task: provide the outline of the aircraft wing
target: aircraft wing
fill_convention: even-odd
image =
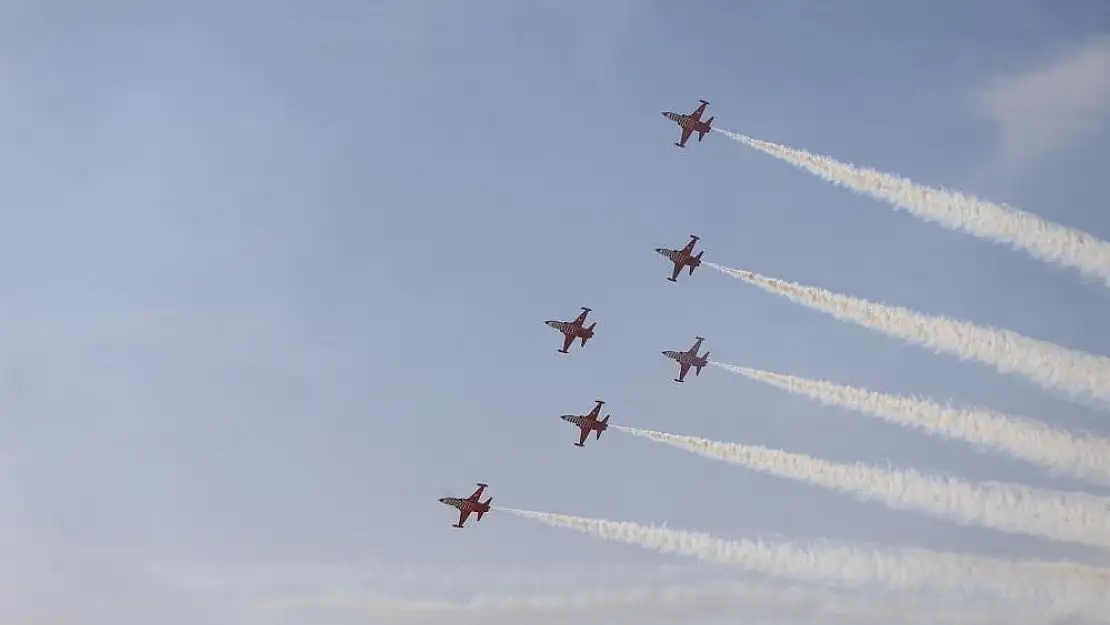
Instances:
[[[707,105],[707,102],[702,102],[690,115],[691,119],[695,121],[700,121],[701,116],[704,112]]]
[[[474,493],[469,497],[470,500],[477,501],[484,490],[487,487],[483,485],[478,487]]]
[[[587,316],[589,311],[583,310],[576,318],[572,323],[577,326],[581,327]]]
[[[575,339],[575,334],[565,334],[564,341],[562,351],[568,351],[571,345]]]
[[[691,254],[696,243],[697,239],[692,236],[690,240],[683,248],[682,252],[687,255]]]
[[[676,261],[672,261],[674,265],[671,277],[672,281],[676,280],[678,275],[680,274],[683,266],[680,262]]]
[[[678,378],[680,381],[684,380],[685,375],[689,372],[690,364],[684,362],[680,364],[680,372]]]
[[[580,438],[578,443],[581,447],[589,436],[590,430],[584,427],[580,427]]]
[[[683,126],[680,140],[677,144],[681,147],[684,147],[693,130],[692,128],[684,127]]]
[[[458,525],[463,526],[470,514],[470,510],[460,509]]]
[[[593,409],[592,409],[587,418],[596,419],[604,402],[598,401]]]

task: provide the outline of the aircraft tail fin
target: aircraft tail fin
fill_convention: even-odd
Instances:
[[[485,509],[477,511],[476,517],[476,521],[480,521],[484,515],[489,509],[489,505],[490,505],[494,497],[491,497],[482,503]]]
[[[600,422],[607,425],[609,420],[610,415],[607,414]],[[596,439],[598,439],[599,440],[604,430],[597,430],[596,433]]]
[[[705,365],[706,364],[703,364],[696,366],[695,376],[700,375],[700,372]],[[708,358],[711,353],[707,351],[702,357],[703,361],[707,364],[709,362]]]
[[[697,255],[693,256],[693,260],[697,262],[689,264],[688,274],[692,275],[695,269],[700,266],[701,260],[705,250],[701,250]]]
[[[701,142],[705,136],[712,127],[712,123],[716,116],[712,116],[705,121],[707,130],[703,131],[698,131],[698,141]]]
[[[585,329],[592,333],[598,322],[594,322]],[[581,339],[581,345],[584,347],[586,343],[590,336],[582,336]]]

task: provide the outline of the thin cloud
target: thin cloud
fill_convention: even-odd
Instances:
[[[1023,164],[1080,141],[1091,133],[1097,132],[1110,117],[1110,36],[1101,36],[1071,46],[1035,63],[1025,71],[998,77],[972,94],[972,103],[977,112],[996,125],[1000,134],[999,157],[1005,165]]]

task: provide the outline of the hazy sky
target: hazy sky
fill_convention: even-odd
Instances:
[[[0,0],[0,621],[33,625],[375,623],[384,618],[341,607],[256,610],[251,601],[340,593],[439,599],[468,583],[487,593],[593,588],[715,578],[719,570],[495,513],[458,532],[453,511],[435,500],[488,481],[495,504],[704,530],[723,536],[866,542],[1016,557],[1098,559],[1090,550],[944,522],[726,465],[613,432],[575,449],[575,429],[557,418],[604,399],[615,423],[781,448],[842,462],[866,461],[992,480],[1079,489],[1017,462],[820,405],[712,368],[680,385],[662,349],[685,349],[700,334],[715,360],[1022,414],[1109,435],[1106,414],[1064,401],[1016,379],[847,325],[706,269],[667,283],[668,263],[651,250],[700,234],[709,261],[1011,330],[1074,348],[1110,354],[1110,290],[1023,254],[929,224],[831,185],[716,134],[679,151],[676,128],[660,111],[689,111],[704,97],[722,127],[1006,202],[1110,239],[1104,185],[1110,151],[1110,6],[1101,1],[754,2],[343,0],[197,0],[190,2]],[[599,334],[586,348],[558,355],[560,336],[542,320],[573,318],[580,306],[592,307]]]

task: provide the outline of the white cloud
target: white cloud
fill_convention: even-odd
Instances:
[[[972,101],[978,112],[997,125],[1000,135],[1000,157],[1004,164],[1014,165],[1025,163],[1082,140],[1098,130],[1110,117],[1110,36],[1101,36],[1071,46],[1035,63],[1023,72],[998,77],[973,94]]]
[[[726,579],[684,584],[653,584],[617,589],[591,582],[583,585],[580,577],[578,587],[571,592],[514,596],[482,595],[459,601],[430,600],[411,601],[369,596],[364,593],[339,593],[294,597],[288,596],[253,602],[250,606],[259,614],[303,613],[311,608],[313,615],[360,615],[373,621],[412,625],[433,625],[448,621],[461,625],[507,625],[519,623],[558,625],[594,621],[615,625],[622,624],[735,623],[737,614],[743,614],[746,622],[851,625],[870,622],[911,624],[992,625],[1004,622],[1042,625],[1059,614],[1035,613],[1020,614],[998,603],[976,603],[946,598],[942,605],[910,597],[821,588]]]

